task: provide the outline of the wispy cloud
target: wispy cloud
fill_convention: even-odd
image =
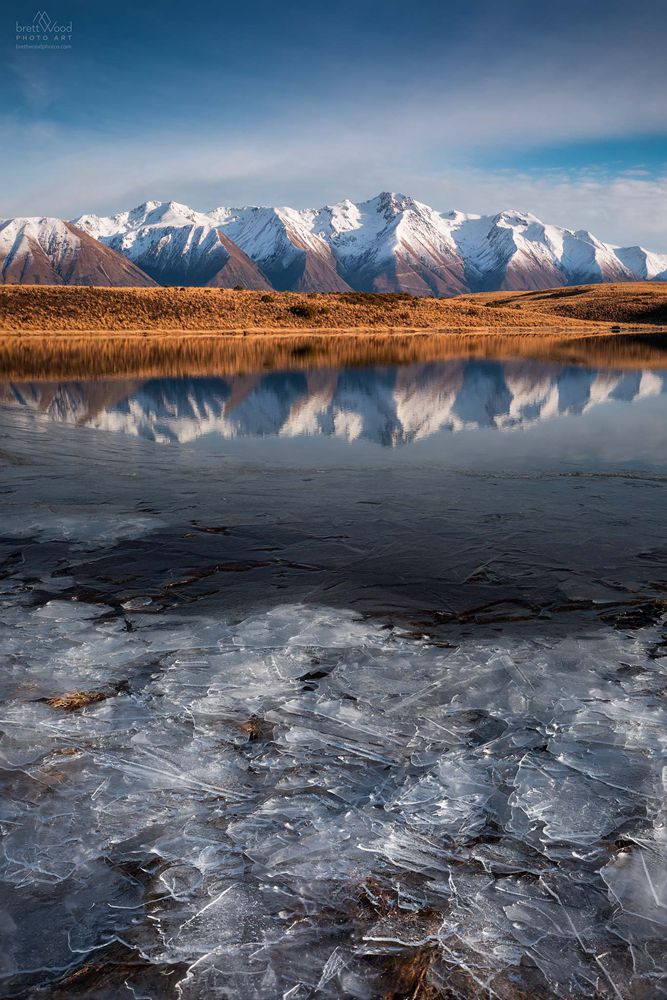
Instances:
[[[667,253],[667,171],[659,177],[640,177],[631,172],[610,178],[595,171],[582,171],[571,173],[550,172],[542,175],[469,170],[464,171],[454,170],[438,178],[414,178],[413,186],[421,189],[425,200],[441,205],[455,204],[464,211],[491,212],[504,208],[516,208],[532,212],[545,221],[568,228],[587,229],[606,241],[626,245],[639,243],[650,249]]]
[[[636,170],[609,177],[602,169],[519,172],[477,167],[465,162],[465,150],[457,149],[455,155],[435,157],[428,120],[418,128],[415,120],[402,131],[400,143],[387,123],[381,120],[362,131],[355,121],[320,124],[316,138],[311,128],[269,129],[251,138],[230,135],[221,140],[197,134],[177,136],[165,131],[121,141],[36,123],[13,137],[24,149],[25,168],[11,186],[4,182],[3,214],[49,214],[72,217],[87,211],[113,212],[151,198],[179,200],[203,209],[220,204],[290,204],[301,207],[350,198],[368,197],[383,189],[403,190],[443,211],[455,207],[467,211],[494,212],[510,206],[528,210],[548,221],[573,228],[588,228],[603,239],[621,243],[641,242],[653,249],[667,251],[667,169],[660,177]],[[46,142],[51,151],[47,167],[38,151]]]

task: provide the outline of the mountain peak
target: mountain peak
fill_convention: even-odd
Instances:
[[[415,206],[415,201],[410,197],[398,192],[385,192],[380,193],[377,198],[371,200],[377,202],[378,210],[385,213],[397,214]]]
[[[509,209],[499,212],[497,218],[512,226],[521,226],[534,223],[540,224],[539,218],[528,212],[515,209]]]

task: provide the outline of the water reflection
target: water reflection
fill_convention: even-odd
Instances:
[[[159,442],[188,442],[211,434],[226,440],[242,437],[335,437],[349,442],[361,439],[392,447],[424,439],[442,432],[457,432],[488,428],[503,431],[524,429],[563,416],[582,416],[611,401],[630,403],[667,393],[667,373],[648,369],[625,371],[520,361],[457,360],[400,366],[273,371],[214,378],[160,378],[145,380],[44,383],[7,383],[2,394],[7,402],[43,413],[55,421],[119,432]]]
[[[666,376],[658,370],[483,359],[351,367],[326,365],[204,377],[6,383],[2,389],[0,576],[0,783],[6,817],[0,891],[6,910],[0,984],[2,996],[256,1000],[409,996],[627,1000],[657,996],[665,979],[667,852],[665,841],[665,464]]]

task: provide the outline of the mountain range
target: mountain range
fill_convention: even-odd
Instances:
[[[332,368],[303,371],[279,371],[224,377],[48,383],[7,383],[0,387],[0,399],[9,405],[39,412],[58,422],[116,432],[164,443],[186,443],[208,435],[227,439],[270,435],[332,437],[348,440],[363,439],[391,447],[425,439],[438,432],[455,432],[483,428],[511,432],[563,416],[579,415],[611,400],[628,402],[667,393],[667,374],[650,370],[612,371],[517,361],[450,361],[364,369]]]
[[[565,229],[544,223],[529,213],[505,211],[495,215],[475,215],[454,211],[443,214],[409,197],[386,192],[359,204],[348,200],[316,210],[265,207],[217,208],[204,214],[177,203],[152,201],[110,217],[83,215],[71,222],[47,217],[0,220],[0,273],[2,282],[103,285],[189,285],[311,292],[373,291],[445,296],[478,291],[541,289],[567,285],[640,280],[667,281],[667,254],[653,253],[639,246],[620,247],[604,243],[587,231]]]

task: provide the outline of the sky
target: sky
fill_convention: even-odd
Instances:
[[[202,211],[221,205],[266,204],[317,207],[347,198],[358,202],[385,190],[403,192],[438,209],[486,213],[509,209],[530,211],[549,223],[587,230],[608,241],[667,252],[667,4],[662,0],[559,2],[557,6],[536,0],[425,0],[247,1],[230,3],[81,0],[40,0],[53,23],[72,24],[71,49],[16,49],[16,24],[32,24],[37,0],[4,0],[0,51],[4,95],[0,111],[0,216],[45,215],[73,218],[85,212],[112,214],[150,199],[180,201]]]

